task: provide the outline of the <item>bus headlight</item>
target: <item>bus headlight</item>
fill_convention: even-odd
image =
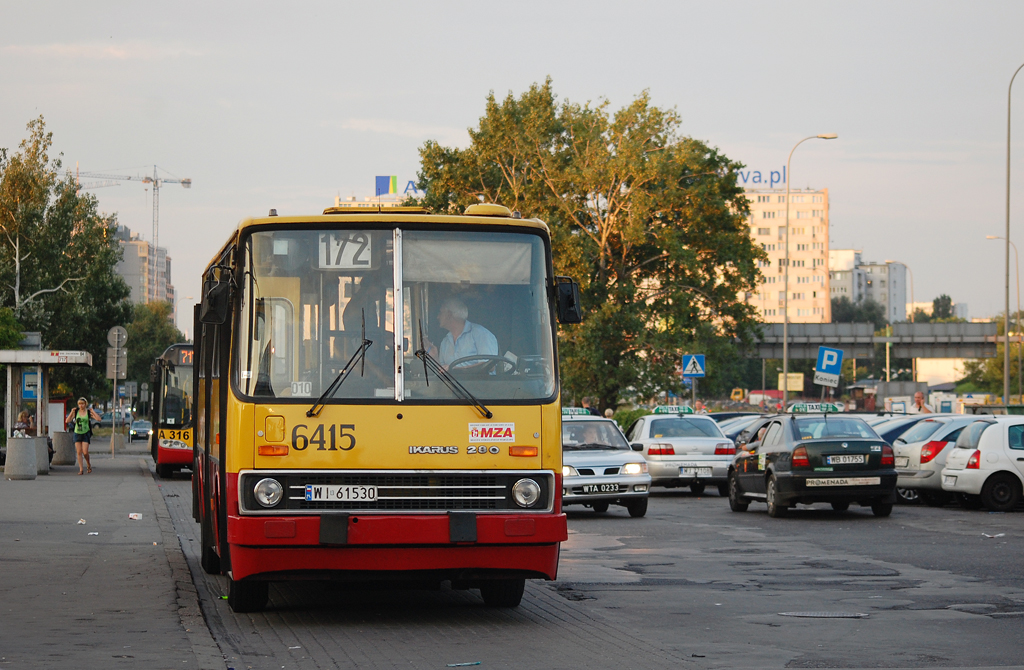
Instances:
[[[642,463],[626,463],[623,468],[623,473],[627,475],[638,475],[648,471],[648,466],[646,462]]]
[[[579,475],[578,471],[572,466],[568,465],[563,465],[562,471],[563,477],[575,476]]]
[[[532,479],[524,478],[516,482],[512,488],[512,494],[513,498],[518,505],[522,507],[530,507],[538,501],[541,493],[541,489],[538,483]]]
[[[277,505],[281,500],[283,496],[283,487],[277,480],[270,478],[263,478],[254,486],[254,494],[256,499],[259,504],[265,507],[272,507]]]

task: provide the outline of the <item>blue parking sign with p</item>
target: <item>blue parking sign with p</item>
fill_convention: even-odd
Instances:
[[[819,349],[814,378],[814,383],[821,385],[834,387],[838,386],[841,372],[843,356],[843,350],[822,346]]]

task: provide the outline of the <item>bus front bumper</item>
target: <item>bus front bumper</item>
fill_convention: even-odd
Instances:
[[[305,572],[311,578],[319,578],[330,572],[378,573],[383,572],[432,572],[453,579],[472,574],[511,572],[552,580],[556,578],[559,543],[567,539],[566,514],[540,514],[475,514],[455,521],[446,514],[400,515],[304,515],[274,517],[230,516],[228,521],[232,579],[238,580],[255,575],[301,577]],[[475,530],[475,541],[464,541],[467,521]],[[330,531],[321,528],[321,519],[334,516],[327,521]]]

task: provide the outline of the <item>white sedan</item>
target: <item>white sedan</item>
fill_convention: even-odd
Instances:
[[[643,517],[646,513],[651,479],[648,473],[648,466],[642,456],[632,451],[617,423],[612,420],[590,415],[587,411],[577,412],[577,408],[563,408],[562,425],[563,467],[563,485],[562,506],[583,505],[600,514],[606,512],[612,504],[624,506],[632,517]]]
[[[735,453],[735,444],[723,434],[717,422],[708,416],[687,413],[688,407],[659,406],[653,414],[641,417],[634,422],[626,432],[632,449],[642,452],[648,464],[653,486],[689,486],[693,493],[701,494],[708,485],[717,486],[720,495],[728,496],[728,470]]]
[[[1021,499],[1024,488],[1024,416],[1007,416],[981,419],[968,425],[958,437],[955,447],[947,457],[946,465],[941,474],[943,490],[955,493],[965,507],[974,508],[983,506],[992,511],[1011,511]]]

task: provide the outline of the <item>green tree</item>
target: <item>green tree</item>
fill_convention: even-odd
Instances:
[[[127,325],[128,339],[126,346],[128,353],[128,362],[127,379],[141,383],[149,381],[151,365],[170,345],[186,341],[184,336],[171,321],[172,307],[169,301],[135,305],[132,321]]]
[[[933,308],[932,317],[934,320],[945,319],[951,319],[954,315],[952,298],[944,293],[933,300]]]
[[[546,221],[551,230],[555,271],[579,280],[585,312],[584,324],[560,329],[563,391],[576,396],[597,395],[602,410],[619,404],[630,396],[647,397],[664,390],[681,391],[676,369],[684,352],[706,353],[711,370],[737,368],[729,375],[712,375],[702,389],[721,393],[740,373],[735,339],[748,342],[756,330],[755,309],[737,297],[753,291],[759,278],[758,261],[767,257],[751,240],[747,223],[748,202],[735,176],[741,166],[702,141],[681,135],[678,114],[652,105],[646,91],[621,110],[611,111],[609,103],[557,102],[549,79],[515,98],[511,93],[500,103],[491,93],[477,128],[470,130],[471,144],[467,149],[448,148],[431,141],[422,146],[418,187],[427,191],[422,203],[435,211],[458,212],[479,200],[498,203]]]
[[[876,330],[883,328],[888,323],[884,306],[871,299],[855,302],[851,301],[847,296],[831,299],[832,321],[838,323],[873,323]]]
[[[131,313],[128,288],[114,270],[121,253],[113,234],[116,227],[115,217],[99,215],[95,197],[79,192],[75,180],[68,172],[61,176],[61,159],[49,160],[53,134],[47,132],[42,116],[28,123],[28,137],[21,142],[18,152],[9,157],[7,149],[0,150],[0,305],[10,308],[26,329],[41,331],[45,346],[58,349],[86,350],[93,354],[93,368],[56,368],[53,383],[81,395],[105,396],[111,387],[104,375],[107,330],[114,325],[127,323]]]

